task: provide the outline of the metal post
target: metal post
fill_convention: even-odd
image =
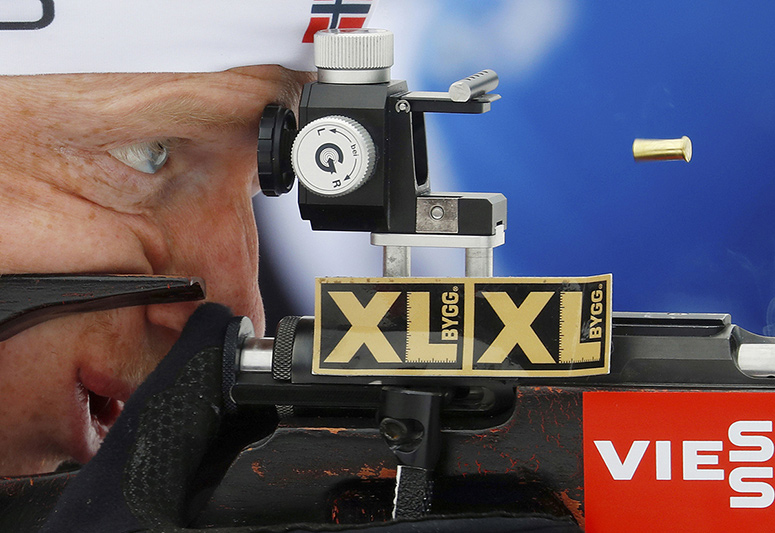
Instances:
[[[465,263],[465,273],[466,277],[493,277],[493,248],[466,248]]]
[[[401,246],[387,245],[383,247],[383,277],[411,277],[411,248],[407,246]]]

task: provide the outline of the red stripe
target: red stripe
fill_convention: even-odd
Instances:
[[[331,18],[325,17],[312,17],[302,40],[303,43],[312,43],[314,34],[320,30],[327,29]]]
[[[343,29],[346,28],[362,28],[364,23],[365,23],[366,17],[341,17],[338,27]]]

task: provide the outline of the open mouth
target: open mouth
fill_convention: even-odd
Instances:
[[[78,373],[76,388],[76,403],[73,439],[71,453],[73,458],[80,463],[84,463],[90,460],[97,452],[104,438],[123,410],[124,402],[132,392],[132,388],[116,379],[107,377],[82,368]]]
[[[88,395],[88,407],[92,425],[101,441],[123,410],[123,402],[114,398],[99,395],[92,391],[87,389]]]

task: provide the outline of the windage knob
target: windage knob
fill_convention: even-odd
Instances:
[[[355,84],[363,84],[382,83],[390,81],[390,68],[393,64],[393,33],[387,30],[375,29],[335,29],[316,32],[314,38],[314,56],[315,64],[318,69],[318,81],[322,83]]]
[[[305,188],[321,196],[336,197],[354,191],[369,179],[374,171],[376,159],[376,150],[372,138],[363,126],[352,118],[336,115],[331,115],[313,121],[303,128],[294,141],[291,153],[291,158],[294,172]]]

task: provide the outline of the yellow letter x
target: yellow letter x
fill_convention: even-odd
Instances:
[[[508,294],[501,292],[481,292],[505,326],[478,361],[478,363],[485,363],[498,364],[504,361],[518,343],[531,363],[551,364],[556,362],[549,353],[532,328],[531,324],[543,309],[554,293],[550,292],[532,292],[526,297],[521,306],[517,307]]]
[[[402,363],[400,358],[378,327],[380,321],[400,295],[400,292],[377,292],[364,309],[352,292],[330,292],[329,294],[350,323],[351,327],[333,350],[323,362],[328,363],[348,363],[362,345],[366,346],[374,357],[379,363]]]

